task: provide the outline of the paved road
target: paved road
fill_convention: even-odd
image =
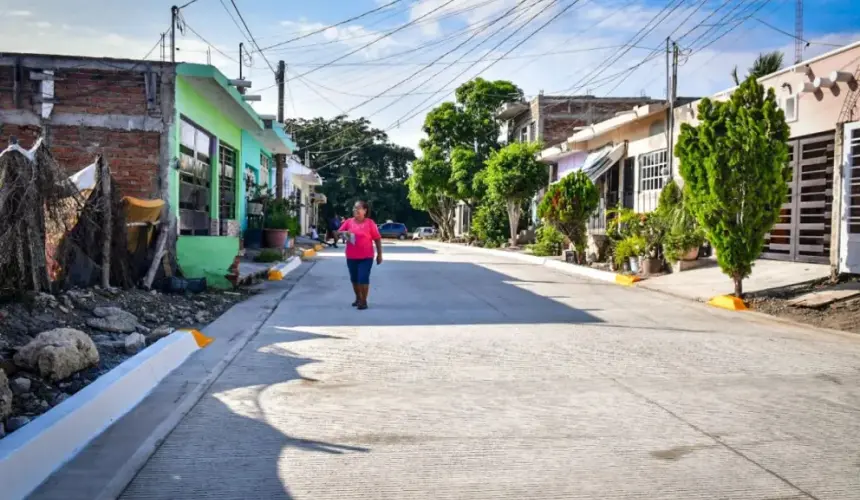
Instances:
[[[386,264],[375,269],[370,311],[354,312],[342,257],[325,253],[131,484],[122,499],[563,499],[860,499],[860,339],[813,331],[709,308],[652,292],[589,281],[518,262],[451,249],[435,250],[409,245],[389,245]]]

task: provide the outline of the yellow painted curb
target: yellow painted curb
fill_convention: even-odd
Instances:
[[[319,251],[323,249],[323,246],[318,244],[314,246],[314,250],[318,252]]]
[[[193,336],[196,343],[197,343],[198,347],[203,348],[214,342],[215,339],[207,336],[203,334],[199,331],[195,329],[187,329],[183,330],[180,330],[189,333]]]
[[[302,258],[311,258],[315,256],[316,255],[316,251],[312,249],[302,250]]]
[[[637,276],[633,276],[618,274],[616,274],[615,279],[615,283],[626,286],[631,286],[635,283],[642,280]]]
[[[746,311],[748,308],[742,299],[732,296],[726,295],[723,295],[712,298],[708,303],[709,305],[729,310],[738,311]]]
[[[283,274],[280,270],[276,268],[271,268],[268,273],[267,278],[270,281],[279,281],[283,279]]]

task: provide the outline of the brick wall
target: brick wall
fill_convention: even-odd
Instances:
[[[63,169],[70,174],[90,164],[98,153],[104,153],[122,195],[144,198],[158,197],[158,168],[160,144],[160,133],[102,127],[52,125],[51,150]],[[158,110],[147,112],[146,90],[143,72],[108,69],[75,69],[55,69],[55,105],[53,111],[55,117],[61,114],[81,114],[89,116],[114,115],[147,116],[155,122],[161,122]],[[29,148],[40,135],[40,127],[7,124],[0,124],[0,144],[5,144],[10,136],[17,136],[21,145]],[[12,67],[0,67],[0,109],[15,111],[12,89]],[[38,89],[38,82],[29,80],[30,70],[25,67],[20,110],[38,112],[39,107],[31,101]]]
[[[158,195],[157,186],[160,133],[154,132],[126,131],[87,127],[52,127],[53,134],[51,152],[69,176],[92,162],[99,151],[104,153],[121,194],[142,198],[152,198]],[[22,147],[30,148],[39,136],[40,128],[32,126],[19,126],[6,124],[0,126],[0,132],[5,141],[11,136],[17,136]]]
[[[144,78],[141,72],[73,69],[75,70],[55,70],[57,81],[55,85],[55,97],[58,102],[54,109],[55,113],[119,114],[124,115],[141,115],[147,112]]]

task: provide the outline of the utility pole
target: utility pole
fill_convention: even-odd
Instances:
[[[243,49],[244,45],[242,41],[239,44],[239,80],[243,80]]]
[[[161,36],[160,48],[161,52],[161,61],[164,62],[166,57],[166,33],[162,33]]]
[[[179,11],[178,7],[174,5],[171,8],[171,18],[172,16],[171,25],[171,55],[170,59],[171,63],[175,63],[176,45],[175,47],[176,40],[175,36],[177,20]]]
[[[278,62],[278,67],[276,75],[276,81],[278,88],[278,109],[277,114],[279,127],[284,127],[284,96],[285,74],[286,69],[284,60],[282,60]],[[284,173],[286,161],[286,155],[282,154],[275,155],[276,163],[276,198],[280,199],[284,199]]]
[[[673,175],[674,151],[674,112],[677,95],[677,77],[679,53],[679,48],[677,42],[672,42],[672,69],[670,77],[669,110],[669,119],[667,124],[668,132],[668,139],[667,143],[668,149],[667,159],[668,175],[671,179]]]

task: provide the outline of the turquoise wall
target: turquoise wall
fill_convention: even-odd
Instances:
[[[249,166],[254,170],[254,177],[257,183],[261,182],[260,175],[260,158],[261,154],[269,157],[271,166],[272,156],[255,137],[245,130],[241,130],[241,153],[243,177],[244,180],[244,169]],[[244,201],[238,204],[238,215],[243,231],[247,226],[246,203],[246,189],[243,181],[239,188],[239,199]],[[271,185],[267,179],[263,179],[262,182]]]

